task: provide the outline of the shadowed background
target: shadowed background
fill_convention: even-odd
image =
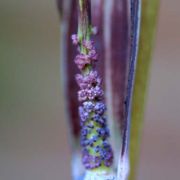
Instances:
[[[64,112],[62,89],[60,84],[59,41],[59,19],[55,1],[41,0],[33,0],[29,1],[17,0],[0,0],[0,180],[70,180],[70,151],[68,143],[67,130],[67,125]],[[180,123],[178,118],[180,109],[180,98],[179,94],[180,90],[180,73],[179,69],[180,65],[179,57],[180,47],[179,48],[180,40],[179,35],[180,29],[179,12],[180,1],[176,0],[172,1],[164,0],[161,3],[156,39],[155,52],[154,52],[150,82],[142,140],[140,164],[138,175],[138,180],[153,180],[151,179],[175,180],[179,178],[180,160],[180,145],[179,141],[180,135]]]

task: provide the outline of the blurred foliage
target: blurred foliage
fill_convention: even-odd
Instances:
[[[151,64],[153,46],[154,44],[154,37],[156,28],[156,24],[159,6],[159,1],[157,0],[142,0],[142,9],[140,37],[139,48],[137,64],[136,70],[135,83],[133,96],[132,107],[131,131],[130,148],[130,173],[129,180],[135,180],[136,178],[137,169],[138,165],[137,164],[139,160],[139,150],[141,138],[141,131],[143,122],[145,106],[147,90],[148,83],[149,77],[149,72]]]

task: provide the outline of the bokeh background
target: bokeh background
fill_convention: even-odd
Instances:
[[[43,0],[33,0],[29,1],[19,0],[0,0],[0,180],[70,180],[70,151],[68,143],[67,130],[67,125],[63,110],[63,102],[62,87],[60,86],[59,39],[59,19],[55,1]],[[143,131],[140,162],[140,166],[138,174],[138,180],[176,180],[180,178],[179,172],[180,170],[180,123],[179,119],[180,109],[180,60],[180,13],[179,9],[180,5],[180,0],[162,0],[161,3],[156,39],[155,49],[153,59],[145,118],[145,122]]]

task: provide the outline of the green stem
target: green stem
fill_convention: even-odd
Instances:
[[[87,50],[84,48],[82,44],[83,40],[90,40],[91,32],[92,32],[91,19],[91,13],[90,0],[79,0],[79,7],[78,11],[79,9],[78,22],[78,38],[80,41],[80,45],[81,53],[86,54],[87,54]],[[88,74],[92,67],[91,65],[88,65],[83,71],[82,73],[84,74]]]
[[[91,35],[91,14],[90,1],[88,0],[79,0],[79,10],[78,27],[78,37],[80,41],[82,43],[83,40],[89,40]],[[86,54],[87,53],[85,49],[85,47],[84,49],[81,43],[81,50],[81,51]]]

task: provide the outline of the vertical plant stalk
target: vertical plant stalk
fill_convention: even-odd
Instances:
[[[157,12],[157,0],[150,1],[146,0],[132,0],[128,1],[120,0],[57,0],[61,18],[61,54],[63,74],[62,79],[64,87],[65,103],[67,111],[67,118],[69,121],[70,138],[72,147],[72,168],[73,178],[78,180],[83,178],[85,172],[80,159],[80,149],[79,145],[80,129],[78,113],[78,107],[79,103],[77,99],[77,92],[79,88],[74,80],[74,76],[78,71],[73,61],[76,55],[75,62],[79,66],[80,72],[76,77],[80,89],[78,93],[79,98],[88,97],[87,101],[83,100],[79,109],[81,118],[81,142],[86,144],[83,148],[88,146],[86,143],[92,143],[91,138],[96,132],[89,133],[89,129],[84,129],[91,121],[104,119],[104,114],[108,114],[108,123],[111,130],[111,141],[114,137],[116,147],[113,147],[115,159],[120,157],[117,163],[114,160],[115,168],[118,168],[119,180],[126,179],[126,171],[128,174],[128,155],[130,149],[130,180],[135,178],[134,173],[137,168],[138,139],[140,134],[140,128],[142,120],[142,111],[144,104],[144,100],[149,63],[152,40],[153,27],[155,18],[154,12]],[[103,110],[101,114],[97,113],[96,106],[98,101],[105,108],[104,99],[104,95],[93,100],[89,99],[93,97],[94,90],[99,93],[102,89],[100,85],[101,79],[99,73],[103,79],[103,85],[106,89],[106,94],[108,97],[109,90],[112,95],[110,99],[113,103],[109,103],[107,98],[108,111]],[[91,40],[91,17],[94,25],[99,28],[99,35],[92,37],[96,44],[100,55],[98,63],[97,70],[95,70],[95,65],[97,61],[97,53],[95,53],[94,43]],[[137,68],[135,68],[136,64],[137,46],[138,46],[140,17],[138,15],[141,10],[140,5],[142,1],[142,28],[140,36],[140,46],[138,55]],[[92,168],[87,168],[86,172],[91,173],[91,180],[92,180],[92,173],[100,172],[104,171],[107,172],[111,170],[112,166],[108,167],[101,167]],[[78,55],[69,37],[78,29],[78,35],[73,35],[73,43],[78,46]],[[88,166],[93,166],[98,165],[98,162],[94,163],[84,163]],[[90,6],[89,2],[91,2],[93,10],[92,17],[90,13]],[[87,142],[82,138],[88,132]],[[110,84],[111,88],[107,88],[107,77]],[[111,72],[109,77],[106,72],[109,68]],[[111,56],[107,56],[107,50],[111,52]],[[131,138],[129,138],[130,126],[131,122]],[[135,81],[134,80],[135,71],[137,71]],[[96,148],[90,146],[91,151]],[[109,114],[109,105],[112,110]],[[107,17],[109,20],[109,25],[107,25]],[[87,119],[90,113],[92,117]],[[135,85],[134,92],[131,91]],[[93,162],[93,158],[88,162]],[[97,177],[93,179],[103,179]],[[104,121],[101,121],[100,127]],[[129,139],[131,139],[129,147]],[[78,15],[77,12],[77,5],[78,7]],[[91,58],[86,58],[90,55]],[[96,128],[95,125],[92,129]]]
[[[107,179],[112,180],[116,178],[112,172],[113,156],[113,152],[110,144],[108,140],[109,135],[110,135],[105,114],[106,112],[106,106],[104,102],[104,93],[101,86],[102,80],[99,75],[95,68],[96,63],[98,59],[98,55],[95,48],[94,43],[91,39],[92,32],[91,21],[91,17],[90,0],[79,0],[78,7],[79,12],[78,17],[78,35],[72,35],[73,44],[78,46],[78,54],[75,58],[74,61],[80,71],[80,74],[76,74],[76,81],[80,88],[78,92],[78,99],[81,103],[79,110],[81,130],[81,134],[82,158],[82,162],[87,171],[85,179],[100,179],[105,180]]]

